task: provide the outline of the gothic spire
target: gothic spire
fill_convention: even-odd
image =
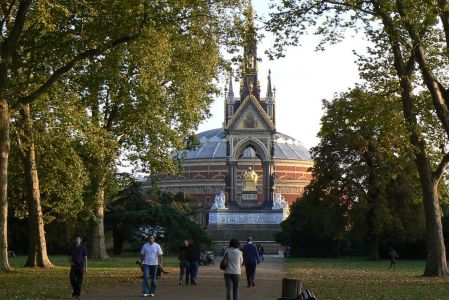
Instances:
[[[243,59],[241,88],[240,92],[241,100],[242,102],[247,96],[251,94],[260,100],[260,90],[258,82],[257,73],[257,36],[255,27],[254,22],[254,15],[252,3],[250,2],[246,9],[245,13],[246,21],[246,26],[243,39],[244,43],[244,55]],[[253,86],[253,91],[250,91],[250,82]]]
[[[233,78],[231,70],[230,73],[229,79],[228,94],[228,98],[229,100],[233,100],[234,98],[233,83],[232,85]]]
[[[267,92],[266,96],[269,100],[273,100],[273,95],[271,83],[271,71],[269,68],[267,79],[268,80],[267,85]]]

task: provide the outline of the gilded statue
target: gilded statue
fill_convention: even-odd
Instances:
[[[258,176],[254,170],[250,167],[245,171],[243,175],[244,180],[243,191],[251,191],[256,192],[257,190],[257,184]]]

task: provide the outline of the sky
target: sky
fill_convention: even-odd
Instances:
[[[337,93],[343,92],[353,87],[359,81],[358,70],[355,62],[356,58],[352,51],[363,52],[366,44],[361,37],[357,38],[349,36],[342,42],[336,45],[327,46],[325,51],[316,52],[315,48],[319,42],[319,38],[312,35],[306,36],[301,39],[301,47],[289,47],[284,58],[270,61],[263,52],[271,46],[273,39],[269,34],[264,33],[265,37],[258,45],[258,57],[263,60],[258,63],[258,77],[260,84],[262,97],[266,96],[268,70],[271,70],[272,87],[276,86],[276,131],[286,134],[300,141],[308,149],[318,144],[317,134],[320,129],[320,120],[323,114],[322,105],[322,99],[332,100],[333,96]],[[202,132],[210,129],[221,128],[223,121],[224,98],[223,94],[216,98],[210,109],[212,116],[199,125],[197,132]],[[262,0],[253,0],[255,11],[258,16],[264,16],[268,10],[268,1]],[[234,95],[239,96],[239,82],[233,81]]]

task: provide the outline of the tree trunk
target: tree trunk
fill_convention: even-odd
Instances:
[[[377,221],[377,214],[379,214],[379,203],[381,195],[378,171],[375,163],[376,159],[374,155],[376,152],[376,147],[373,141],[369,139],[368,144],[368,151],[363,154],[364,159],[366,163],[369,168],[368,173],[367,199],[368,209],[366,216],[367,232],[368,260],[378,260],[379,258],[378,242]]]
[[[95,209],[94,214],[94,218],[92,224],[92,250],[91,257],[95,259],[110,259],[106,251],[105,241],[104,226],[104,215],[105,193],[105,183],[106,179],[103,173],[98,180],[95,193],[95,201],[94,205]]]
[[[416,162],[419,172],[421,183],[424,206],[426,226],[427,256],[427,261],[424,273],[424,276],[448,276],[448,269],[442,225],[440,203],[439,205],[438,185],[439,183],[434,180],[430,164],[423,153],[417,153]]]
[[[9,265],[8,256],[7,221],[8,213],[7,190],[8,157],[10,148],[9,131],[9,110],[8,103],[6,99],[6,90],[0,87],[0,236],[0,272],[5,272],[13,270]],[[6,71],[1,70],[1,74],[0,83],[2,86],[2,81],[6,79]]]
[[[31,115],[30,104],[26,104],[22,112],[25,139],[24,143],[25,149],[22,157],[24,165],[25,178],[28,206],[29,230],[29,241],[28,258],[24,266],[33,267],[41,267],[48,268],[52,266],[47,254],[44,225],[40,197],[39,181],[36,163],[35,150]]]

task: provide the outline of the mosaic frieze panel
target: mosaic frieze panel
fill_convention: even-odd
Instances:
[[[281,212],[271,213],[267,212],[255,213],[241,213],[223,212],[219,212],[209,211],[209,224],[280,224],[283,220],[283,213]]]

